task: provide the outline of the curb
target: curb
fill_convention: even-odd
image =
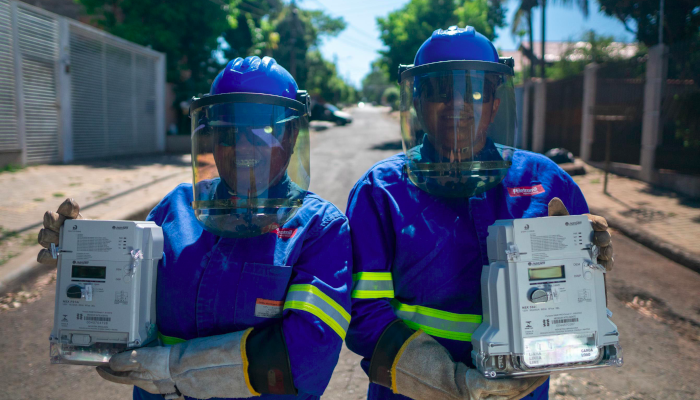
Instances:
[[[684,266],[696,272],[700,273],[700,256],[689,252],[664,240],[646,232],[636,227],[629,223],[611,215],[607,215],[607,210],[596,207],[589,207],[591,214],[603,216],[607,221],[609,225],[635,241],[664,256],[675,262]]]
[[[21,253],[14,259],[8,262],[4,269],[0,269],[0,296],[20,289],[22,285],[44,273],[55,270],[55,267],[41,264],[36,261],[36,256],[43,246],[35,245],[27,249]],[[144,220],[150,211],[158,202],[146,205],[141,205],[135,210],[127,211],[117,210],[117,212],[111,212],[103,219],[114,220]]]

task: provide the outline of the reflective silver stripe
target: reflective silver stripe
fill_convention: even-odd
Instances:
[[[360,280],[356,281],[353,287],[353,291],[357,290],[388,291],[393,291],[393,281],[381,280]]]
[[[358,299],[394,298],[394,292],[392,276],[390,272],[360,272],[353,274],[353,289],[351,293],[351,298]]]
[[[405,305],[393,299],[392,304],[395,313],[397,317],[403,320],[411,327],[415,329],[422,329],[429,335],[455,340],[466,341],[470,341],[472,335],[480,325],[482,320],[481,316],[476,315],[452,313],[426,307]]]
[[[322,311],[322,315],[310,310],[306,310],[317,316],[325,322],[344,339],[345,335],[349,326],[349,322],[350,318],[349,314],[344,315],[324,299],[311,291],[303,290],[297,290],[293,291],[289,290],[285,300],[285,309],[291,308],[300,309],[291,305],[303,303],[309,304],[316,307]],[[343,329],[341,333],[337,328]],[[328,318],[333,321],[328,321]]]

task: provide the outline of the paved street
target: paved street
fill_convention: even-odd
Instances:
[[[700,275],[659,255],[615,232],[616,269],[608,275],[608,306],[614,313],[613,319],[620,330],[625,359],[625,367],[555,375],[550,393],[553,399],[565,400],[580,399],[700,399],[697,378],[700,372]],[[52,326],[54,294],[52,275],[48,273],[25,291],[30,300],[16,309],[0,310],[0,348],[5,360],[0,366],[0,399],[124,399],[130,397],[130,388],[101,381],[90,367],[72,366],[51,366],[48,362],[48,336]],[[401,151],[397,122],[385,116],[386,109],[367,108],[353,110],[355,120],[351,125],[312,132],[312,177],[311,190],[334,203],[344,212],[350,188],[374,162]],[[324,399],[365,399],[367,380],[359,365],[359,358],[344,349]],[[615,195],[625,201],[644,202],[645,191],[640,189],[639,194],[620,193]],[[685,224],[686,236],[697,237],[700,232],[700,220],[691,218],[694,223]],[[593,180],[600,175],[587,175],[578,179],[587,195]],[[588,202],[608,211],[606,199],[591,196]],[[153,179],[166,176],[176,171],[164,171],[176,162],[162,164],[163,171],[149,176]],[[66,187],[57,184],[55,190],[70,195],[78,185]],[[110,179],[95,172],[83,182]],[[670,214],[675,209],[670,202],[665,211]],[[638,206],[657,207],[656,202]],[[36,208],[39,218],[44,208]],[[680,213],[667,217],[670,222]],[[1,180],[11,175],[0,175]],[[681,205],[690,203],[678,200]],[[668,196],[655,196],[664,199]]]

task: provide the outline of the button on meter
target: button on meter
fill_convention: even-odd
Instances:
[[[81,299],[83,297],[82,292],[82,287],[79,285],[71,285],[67,288],[66,295],[69,298],[77,299]]]
[[[535,289],[537,290],[532,291],[529,296],[529,300],[534,303],[543,303],[548,301],[548,294],[545,290],[539,289]]]

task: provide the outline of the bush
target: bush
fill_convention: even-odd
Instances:
[[[394,86],[387,88],[384,92],[382,96],[382,103],[391,106],[392,110],[395,111],[399,109],[400,103],[400,93],[398,88]]]

